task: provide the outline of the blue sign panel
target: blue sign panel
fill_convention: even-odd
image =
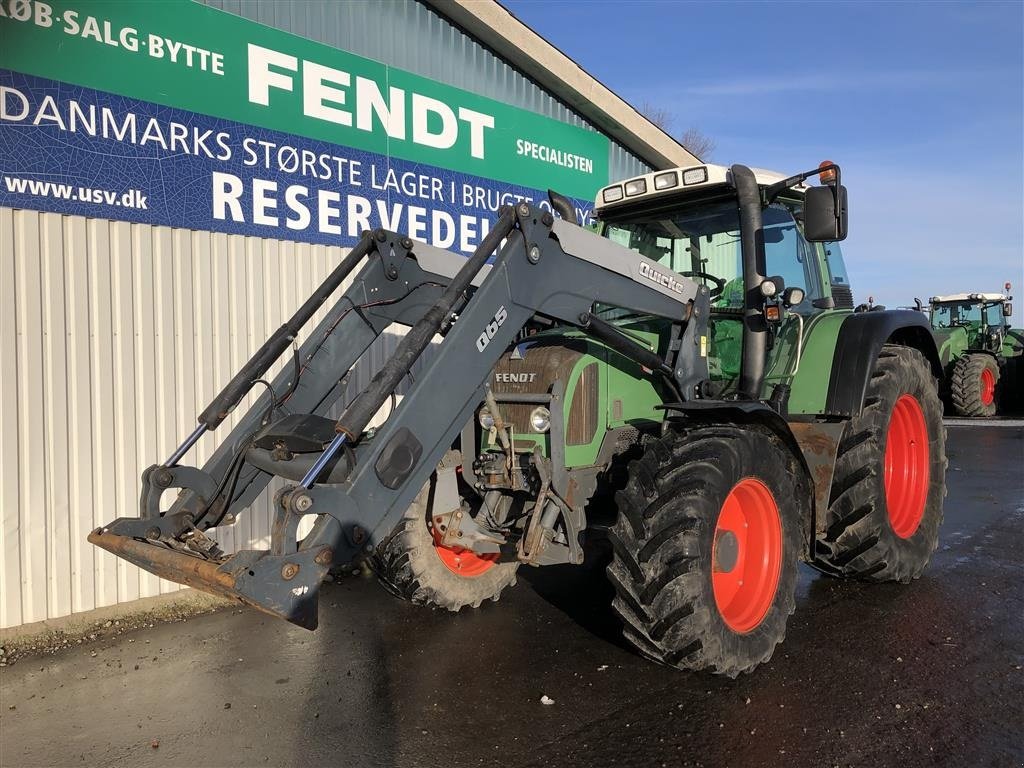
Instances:
[[[446,249],[470,253],[488,231],[499,207],[524,199],[547,205],[546,192],[221,119],[73,85],[0,69],[0,206],[51,211],[77,215],[350,247],[363,229],[384,227]],[[588,222],[592,211],[591,200],[574,200],[578,216]]]

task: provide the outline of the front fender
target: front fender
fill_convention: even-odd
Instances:
[[[937,379],[942,378],[942,369],[938,352],[927,318],[921,313],[911,310],[894,310],[855,313],[847,316],[840,329],[834,351],[824,415],[848,418],[858,415],[863,407],[866,390],[883,344],[892,343],[912,347],[921,351],[929,362]]]
[[[790,424],[771,408],[761,401],[696,401],[667,403],[660,407],[668,413],[668,420],[700,424],[713,424],[731,423],[768,432],[778,439],[786,448],[793,460],[792,471],[799,476],[798,492],[810,501],[807,518],[800,521],[803,530],[804,556],[809,557],[814,540],[815,520],[824,516],[838,443],[844,423],[822,423]]]

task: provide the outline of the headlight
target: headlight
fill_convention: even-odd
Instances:
[[[646,179],[642,178],[629,181],[625,183],[625,192],[626,196],[633,196],[647,193]]]
[[[707,168],[702,166],[703,167],[696,167],[685,170],[682,175],[683,185],[689,185],[703,183],[708,180],[708,173]]]
[[[486,407],[483,407],[478,413],[478,420],[481,427],[488,431],[494,428],[495,424],[495,420]]]
[[[618,201],[623,198],[623,190],[621,185],[607,188],[603,192],[603,201],[606,203],[610,203]]]
[[[535,432],[542,433],[547,432],[550,427],[550,414],[549,409],[543,406],[539,406],[532,411],[530,417],[530,423],[532,428]]]
[[[654,188],[657,190],[662,190],[677,187],[679,182],[677,173],[674,170],[669,172],[660,174],[654,177]]]

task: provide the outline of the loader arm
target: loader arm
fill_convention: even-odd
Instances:
[[[183,528],[177,523],[166,532],[154,507],[143,507],[143,519],[121,519],[91,534],[90,540],[160,575],[208,591],[229,596],[310,629],[317,625],[316,599],[320,583],[332,563],[347,563],[369,552],[392,529],[484,397],[492,368],[532,318],[538,314],[617,344],[616,351],[630,355],[630,341],[605,323],[595,323],[590,313],[595,301],[673,320],[680,328],[670,360],[651,360],[651,353],[633,342],[637,358],[655,374],[665,376],[684,400],[698,397],[707,375],[707,359],[700,355],[710,305],[706,287],[668,274],[659,264],[523,202],[512,209],[505,209],[478,249],[435,295],[436,299],[427,309],[420,303],[402,310],[418,317],[386,365],[334,424],[333,436],[322,435],[326,448],[309,459],[301,479],[277,493],[271,548],[267,551],[246,550],[227,556],[213,556],[178,546]],[[333,385],[373,339],[366,322],[350,322],[357,341],[341,341],[300,402],[322,412]],[[395,410],[371,438],[364,431],[370,420],[439,332],[444,337]],[[176,479],[181,468],[164,466],[146,470],[156,480]],[[309,535],[297,540],[298,523],[307,514],[317,518]],[[262,463],[268,480],[276,464],[246,447],[249,457]],[[486,262],[500,242],[505,241],[489,270]],[[406,258],[413,259],[425,248],[416,243]],[[341,310],[337,305],[321,329]],[[429,258],[442,262],[442,255],[432,251]],[[244,437],[246,430],[238,428],[231,435]],[[466,298],[474,282],[480,286]],[[249,488],[261,482],[257,474]]]

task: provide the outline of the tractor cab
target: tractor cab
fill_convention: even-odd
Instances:
[[[1013,409],[1021,395],[1020,378],[1023,373],[1020,362],[1024,357],[1024,330],[1011,328],[1009,319],[1012,315],[1011,284],[1006,282],[1003,293],[962,293],[930,297],[928,307],[931,329],[935,339],[943,372],[942,389],[952,414],[965,417],[992,417],[1001,409]]]
[[[962,293],[943,296],[934,296],[929,301],[929,314],[933,332],[942,337],[960,335],[966,336],[966,343],[969,348],[998,351],[1010,326],[1008,319],[1012,313],[1012,306],[1007,295],[996,293]]]
[[[812,316],[850,300],[846,271],[835,233],[832,240],[813,242],[805,232],[806,176],[789,178],[770,171],[753,169],[759,200],[761,237],[755,239],[756,251],[753,269],[744,269],[741,207],[730,169],[722,166],[706,165],[653,173],[604,188],[599,194],[596,208],[603,236],[707,287],[711,296],[708,360],[714,396],[728,395],[739,391],[743,354],[744,317],[749,315],[747,291],[753,282],[755,311],[762,312],[769,335],[767,369],[775,368],[773,356],[792,353],[793,344],[775,344],[775,340],[797,332]],[[769,393],[761,391],[749,394],[767,397]],[[817,192],[830,192],[827,187],[816,187]]]

